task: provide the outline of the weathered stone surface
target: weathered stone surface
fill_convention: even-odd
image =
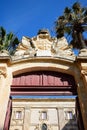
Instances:
[[[75,59],[75,56],[72,50],[68,45],[68,43],[65,37],[63,37],[59,39],[55,42],[54,41],[54,46],[53,44],[55,52],[54,55],[58,57],[59,55],[59,57],[63,57],[69,59]]]
[[[63,57],[68,59],[72,59],[75,60],[75,55],[73,53],[71,48],[69,48],[67,41],[65,37],[63,37],[59,39],[58,39],[54,37],[52,38],[49,33],[48,30],[41,30],[37,33],[39,34],[35,37],[30,38],[26,37],[24,37],[22,38],[22,42],[21,42],[16,50],[15,55],[13,56],[18,57],[22,56],[21,57],[21,58],[24,57],[31,56],[29,57],[34,56],[51,56],[54,57],[52,56],[56,57],[54,56],[59,57]]]
[[[79,56],[83,57],[87,57],[87,49],[81,49],[79,53]]]
[[[4,50],[0,51],[0,56],[10,56],[8,51],[7,50]]]
[[[45,124],[46,122],[48,130],[49,129],[56,130],[68,129],[73,127],[76,130],[78,130],[77,127],[76,119],[72,117],[74,119],[70,121],[72,122],[70,123],[67,115],[69,111],[72,112],[72,116],[76,115],[75,114],[75,100],[73,99],[54,99],[46,98],[44,99],[13,99],[13,104],[12,115],[11,119],[10,130],[12,130],[17,129],[22,130],[23,127],[24,129],[25,130],[39,130],[44,122]],[[15,118],[17,114],[18,111],[22,112],[21,113],[21,115],[19,119],[17,119]],[[44,120],[41,113],[46,112],[47,115]]]
[[[7,69],[7,64],[5,63],[0,63],[0,118],[1,116],[0,125],[0,130],[3,130],[5,119],[7,108],[9,98],[10,92],[10,87],[11,75],[9,69]]]
[[[0,126],[1,130],[3,130],[4,124],[7,108],[7,106],[10,94],[13,76],[27,72],[42,71],[53,71],[55,74],[55,71],[58,72],[66,73],[71,75],[74,76],[77,86],[77,94],[80,100],[80,104],[82,117],[85,129],[86,130],[87,128],[87,84],[87,50],[79,51],[82,53],[75,59],[73,58],[75,58],[70,48],[68,48],[68,44],[65,38],[64,37],[60,39],[52,38],[51,37],[47,31],[44,34],[44,31],[40,31],[36,37],[31,38],[23,37],[22,43],[20,43],[18,47],[14,56],[11,57],[13,58],[12,60],[8,62],[8,54],[7,56],[2,54],[0,54],[0,117],[2,117],[2,120],[0,120]],[[30,119],[28,115],[29,115],[30,111],[26,110],[25,115],[27,115],[26,121],[27,119],[29,120]],[[18,126],[16,128],[14,127],[10,128],[13,130],[14,129],[22,129],[22,127]],[[28,128],[26,124],[25,126],[25,130],[28,130]],[[35,127],[33,124],[31,129],[34,129]],[[54,129],[56,130],[56,126],[54,126]],[[36,128],[38,128],[38,125],[36,125]],[[62,110],[60,110],[61,112],[62,115]],[[47,52],[47,56],[46,54],[45,52]],[[50,125],[49,128],[50,130]]]

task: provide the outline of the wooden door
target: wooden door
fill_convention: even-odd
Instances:
[[[14,95],[73,95],[71,94],[75,95],[77,93],[76,90],[77,87],[76,86],[75,81],[72,75],[67,75],[69,74],[62,73],[51,71],[34,71],[36,72],[24,73],[23,74],[14,76],[13,81],[11,88],[11,94]]]

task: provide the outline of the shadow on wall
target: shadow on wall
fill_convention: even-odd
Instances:
[[[77,122],[79,130],[85,130],[83,122],[82,115],[80,107],[79,99],[80,98],[76,97],[76,107],[75,108],[76,112]]]
[[[71,115],[71,113],[69,113],[68,118],[67,117],[66,121],[69,120],[68,121],[65,125],[62,130],[79,130],[78,127],[76,119],[76,115]],[[68,120],[68,119],[69,117],[71,119]]]
[[[75,113],[77,114],[73,115],[74,114],[69,112],[67,118],[68,116],[70,120],[66,123],[62,130],[85,130],[84,127],[82,116],[81,112],[80,107],[78,96],[76,98],[75,111]]]

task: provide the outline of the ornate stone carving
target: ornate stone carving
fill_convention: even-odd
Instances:
[[[33,43],[36,50],[36,56],[52,56],[52,49],[53,39],[51,38],[49,33],[48,30],[39,30],[38,35],[36,37],[32,38],[32,43]]]
[[[83,75],[87,75],[87,70],[83,69],[85,70],[81,70],[81,72]]]
[[[16,56],[30,55],[34,55],[35,53],[35,49],[32,42],[30,38],[27,37],[23,37],[22,39],[22,43],[19,43],[19,45],[16,50],[15,55]]]
[[[83,75],[87,75],[87,64],[83,63],[81,66],[81,72]]]
[[[29,37],[24,37],[23,36],[22,41],[19,45],[15,53],[15,56],[57,56],[66,57],[66,56],[70,57],[74,57],[74,55],[71,49],[72,48],[69,48],[67,41],[65,37],[63,37],[59,39],[53,37],[53,39],[50,35],[48,30],[39,30],[39,31],[36,37],[28,38]]]
[[[60,38],[55,42],[54,43],[55,55],[60,56],[74,56],[74,55],[71,48],[68,46],[68,43],[65,37],[61,37],[63,38]]]
[[[79,53],[80,54],[78,55],[82,57],[87,56],[87,48],[83,49],[81,49]]]
[[[9,52],[6,50],[1,50],[0,52],[0,56],[7,56],[5,57],[9,56]]]

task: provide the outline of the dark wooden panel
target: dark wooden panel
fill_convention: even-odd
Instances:
[[[36,94],[40,94],[43,90],[44,95],[45,93],[49,94],[51,94],[54,93],[52,94],[58,93],[56,94],[60,93],[58,94],[62,93],[63,95],[65,91],[65,93],[76,94],[77,90],[76,92],[76,86],[75,81],[73,77],[73,76],[66,74],[57,72],[49,71],[34,71],[36,72],[24,73],[20,75],[18,75],[13,78],[13,82],[11,88],[11,92],[12,94],[17,92],[18,93],[24,94],[22,93],[24,92],[29,94],[32,93],[34,94],[36,91]],[[54,91],[56,92],[53,92]]]
[[[40,85],[44,86],[42,85],[46,86],[45,85],[51,86],[50,85],[54,86],[52,85],[57,86],[58,85],[59,86],[63,86],[70,85],[75,86],[75,82],[73,77],[71,75],[63,74],[64,73],[50,72],[45,71],[43,72],[37,72],[27,73],[20,75],[16,76],[13,78],[13,82],[12,85],[33,85],[31,86],[37,85],[35,86],[39,85],[42,86]]]
[[[17,87],[19,86],[15,86],[11,88],[12,92],[11,90],[11,95],[51,95],[55,96],[56,95],[60,95],[58,96],[63,95],[63,96],[66,95],[76,95],[76,91],[74,89],[70,89],[72,88],[68,86],[69,87],[62,87],[64,86],[58,87],[59,86],[53,87],[55,86],[47,87],[49,86],[41,87],[43,86],[39,87],[41,86],[37,87],[33,87],[35,86],[30,87],[29,85],[29,87],[27,86],[28,87],[23,86]]]

